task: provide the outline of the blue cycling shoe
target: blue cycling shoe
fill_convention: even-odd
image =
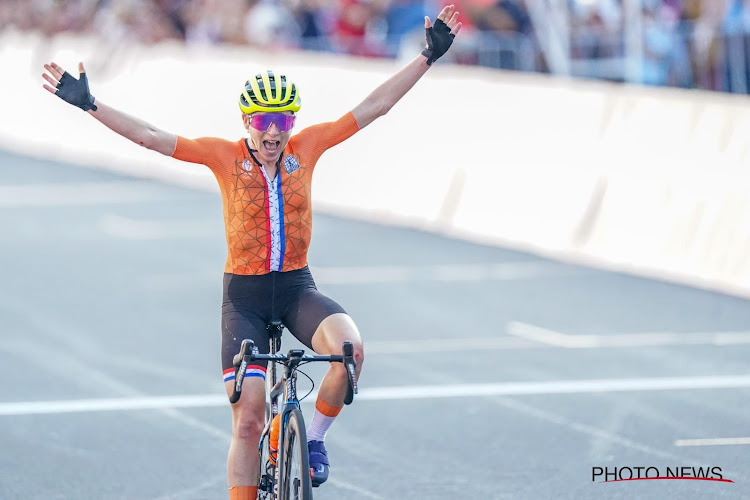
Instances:
[[[329,469],[329,463],[326,450],[323,441],[308,441],[309,462],[311,478],[313,487],[317,487],[322,484],[328,479]]]

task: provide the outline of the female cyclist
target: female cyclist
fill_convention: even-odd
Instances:
[[[90,93],[83,63],[79,63],[79,80],[54,63],[45,64],[44,88],[69,103],[84,110],[113,131],[142,146],[183,161],[206,164],[216,176],[222,195],[228,253],[225,267],[222,315],[222,361],[226,390],[231,394],[234,375],[232,360],[244,338],[251,338],[262,351],[269,348],[265,326],[273,319],[280,319],[295,337],[318,354],[338,354],[344,341],[353,342],[358,376],[364,360],[363,342],[355,324],[338,303],[318,292],[306,262],[311,233],[311,176],[319,156],[326,150],[343,141],[384,114],[411,89],[435,61],[447,51],[462,25],[452,4],[441,11],[433,27],[425,16],[427,44],[422,54],[372,92],[362,103],[336,121],[311,126],[292,136],[292,130],[301,101],[298,87],[284,76],[269,71],[249,78],[238,100],[248,137],[234,142],[216,138],[187,139],[162,130],[98,101]],[[249,366],[241,397],[232,407],[232,438],[228,458],[229,499],[256,499],[258,479],[257,445],[264,421],[266,365]],[[312,480],[316,486],[327,480],[329,464],[323,438],[342,407],[348,381],[343,365],[333,362],[321,382],[313,416],[307,433]]]

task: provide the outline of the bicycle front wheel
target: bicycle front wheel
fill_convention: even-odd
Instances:
[[[281,500],[312,500],[312,486],[310,473],[306,434],[302,414],[299,409],[294,409],[289,414],[289,419],[283,440],[283,452],[281,468],[280,491]]]

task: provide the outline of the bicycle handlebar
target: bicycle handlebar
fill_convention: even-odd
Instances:
[[[339,362],[345,365],[348,379],[347,390],[344,403],[348,406],[353,400],[354,394],[358,393],[355,373],[356,365],[353,355],[353,346],[348,340],[342,344],[342,355],[306,355],[303,350],[291,350],[286,354],[259,354],[252,340],[246,339],[242,341],[240,352],[232,358],[235,369],[235,380],[233,392],[229,399],[231,403],[236,403],[240,397],[246,369],[249,362],[256,361],[267,361],[278,362],[295,369],[302,362]]]

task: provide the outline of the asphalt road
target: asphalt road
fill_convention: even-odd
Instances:
[[[750,302],[734,297],[551,261],[527,254],[447,239],[431,234],[318,215],[309,259],[320,289],[339,301],[357,322],[365,338],[367,355],[360,398],[337,419],[327,441],[332,463],[331,480],[315,492],[315,499],[750,499],[749,448],[750,444]],[[219,350],[220,293],[225,252],[219,195],[0,152],[0,499],[226,499],[225,464],[231,414],[223,396]],[[710,480],[652,478],[699,475],[709,469]],[[602,482],[640,475],[650,480]]]

